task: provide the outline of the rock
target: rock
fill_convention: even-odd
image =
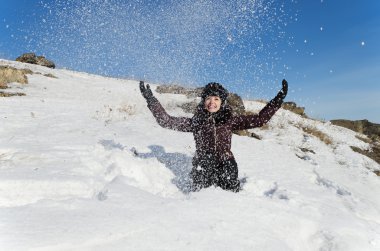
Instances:
[[[183,87],[178,85],[161,85],[156,88],[156,92],[161,93],[181,94],[186,94],[186,88]]]
[[[312,150],[307,148],[302,147],[300,148],[299,148],[302,152],[315,154],[315,151]]]
[[[285,102],[282,104],[282,108],[286,110],[288,110],[296,114],[300,115],[304,117],[307,117],[305,113],[305,108],[303,107],[298,107],[296,103],[294,102]]]
[[[194,101],[189,102],[181,104],[179,107],[183,109],[182,110],[186,112],[187,113],[192,113],[194,114],[198,105],[198,102],[194,100]]]
[[[37,62],[37,58],[35,54],[36,53],[26,53],[22,55],[17,58],[16,57],[16,61],[23,62],[23,63],[36,64]]]
[[[35,64],[39,65],[54,69],[55,67],[55,63],[47,59],[43,56],[38,56],[37,59],[37,63]]]
[[[50,73],[46,74],[44,74],[44,76],[52,78],[58,78],[56,76]]]
[[[186,94],[187,98],[192,98],[201,97],[201,96],[203,89],[202,87],[199,88],[191,89],[190,88]]]
[[[359,133],[367,135],[367,136],[373,140],[380,140],[380,124],[376,124],[368,121],[369,120],[356,120],[356,121],[337,119],[339,120],[330,120],[331,123],[335,125],[344,127]]]
[[[234,116],[235,115],[239,115],[247,113],[246,112],[244,104],[242,98],[238,95],[234,93],[229,93],[228,97],[227,98],[227,103],[232,107]]]
[[[335,125],[347,128],[354,131],[368,136],[371,141],[369,142],[370,146],[370,150],[362,150],[359,148],[351,146],[352,150],[368,157],[380,164],[380,124],[376,124],[368,121],[369,120],[355,120],[357,121],[345,120],[340,119],[338,120],[330,120],[331,123]],[[377,174],[378,176],[379,170]]]
[[[161,85],[156,88],[156,92],[161,93],[181,94],[185,95],[189,98],[193,98],[200,97],[202,92],[203,88],[187,88],[177,85]]]
[[[55,68],[55,63],[47,59],[43,56],[36,56],[35,53],[26,53],[20,56],[21,57],[16,58],[16,61],[33,64],[44,66],[50,68]]]
[[[26,74],[32,74],[34,73],[30,70],[26,69],[17,69],[13,67],[7,66],[0,66],[0,83],[7,84],[7,83],[16,82],[23,84],[27,84],[28,82],[28,80]]]
[[[5,97],[20,96],[24,96],[27,94],[21,93],[12,93],[4,92],[0,92],[0,97]]]
[[[351,146],[351,149],[354,151],[366,156],[370,158],[379,164],[380,164],[380,146],[375,144],[372,144],[370,150],[363,150],[357,147]]]

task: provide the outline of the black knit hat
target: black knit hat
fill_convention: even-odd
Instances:
[[[204,101],[208,96],[219,96],[222,101],[223,104],[227,98],[228,94],[228,92],[221,84],[213,82],[209,83],[203,88],[203,90],[201,96]]]

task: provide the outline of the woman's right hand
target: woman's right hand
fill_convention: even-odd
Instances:
[[[153,98],[153,94],[148,83],[145,88],[144,81],[140,81],[140,90],[143,96],[146,100],[151,100],[149,99]]]

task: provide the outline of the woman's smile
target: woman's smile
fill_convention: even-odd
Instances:
[[[208,96],[205,101],[205,108],[208,112],[213,113],[218,112],[221,106],[221,99],[217,96]]]

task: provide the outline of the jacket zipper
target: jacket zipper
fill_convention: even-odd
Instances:
[[[216,133],[216,125],[215,118],[213,118],[213,122],[214,134],[214,150],[216,155],[217,151],[217,147],[216,142],[217,142]]]

